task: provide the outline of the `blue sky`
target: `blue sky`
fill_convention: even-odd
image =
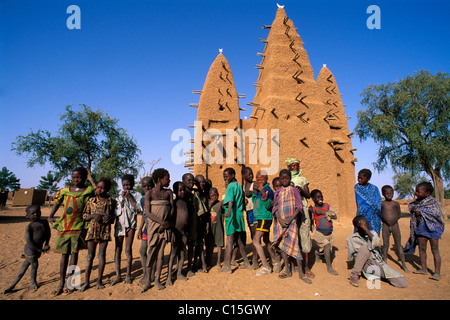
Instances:
[[[234,0],[208,1],[204,0],[116,1],[45,1],[2,0],[0,6],[0,167],[5,166],[20,179],[22,187],[32,187],[38,184],[40,176],[46,174],[50,166],[27,168],[25,157],[18,157],[11,151],[11,144],[17,136],[27,134],[30,130],[45,129],[56,132],[65,105],[86,104],[106,111],[135,138],[142,151],[141,159],[147,162],[163,158],[157,166],[168,168],[172,181],[178,180],[186,171],[183,165],[174,165],[171,160],[171,150],[178,143],[171,140],[171,133],[178,128],[187,128],[196,120],[196,109],[189,107],[189,103],[197,103],[199,98],[192,90],[201,90],[209,68],[221,48],[231,66],[238,92],[248,96],[239,103],[249,111],[241,113],[242,118],[250,115],[251,109],[246,104],[253,100],[258,71],[255,67],[262,59],[255,54],[264,50],[264,44],[257,39],[267,37],[268,31],[262,29],[263,24],[270,25],[275,17],[277,2],[285,6],[286,14],[294,23],[307,51],[316,78],[323,64],[327,64],[337,80],[349,121],[350,132],[356,125],[356,114],[360,107],[360,93],[370,84],[395,81],[423,68],[434,74],[440,71],[449,72],[450,32],[450,5],[448,1],[366,1]],[[358,161],[355,169],[372,168],[376,159],[377,145],[370,141],[361,143],[356,136],[353,141]],[[81,30],[68,30],[66,22],[70,15],[66,11],[69,5],[77,5],[81,10]],[[381,29],[367,29],[366,22],[371,15],[365,12],[370,5],[377,5],[381,10]],[[380,187],[384,184],[391,184],[392,171],[380,173],[374,172],[372,182]]]

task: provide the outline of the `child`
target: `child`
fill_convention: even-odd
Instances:
[[[137,237],[141,242],[140,251],[139,251],[141,259],[141,264],[143,271],[143,276],[140,281],[143,285],[147,276],[146,270],[147,272],[147,245],[148,241],[147,234],[147,229],[148,227],[146,218],[142,211],[142,217],[140,225],[138,229]],[[144,195],[141,199],[141,208],[145,208],[145,193],[151,190],[154,186],[154,181],[149,175],[141,179],[141,187],[144,193]],[[154,276],[154,271],[153,269],[151,277]]]
[[[301,198],[303,207],[303,213],[302,211],[298,218],[299,226],[299,234],[302,252],[304,260],[305,272],[308,277],[314,278],[314,275],[310,269],[309,264],[309,253],[312,248],[312,244],[310,232],[311,232],[311,219],[309,215],[308,208],[308,200],[311,196],[309,190],[309,182],[305,177],[301,175],[302,171],[300,169],[300,160],[293,158],[287,158],[285,161],[287,168],[291,173],[291,184],[299,190]]]
[[[354,261],[354,265],[350,277],[350,284],[356,287],[359,286],[358,282],[362,273],[369,280],[374,279],[374,276],[379,279],[386,279],[392,286],[400,288],[406,288],[408,285],[408,281],[398,272],[389,267],[383,259],[380,253],[381,245],[381,241],[376,232],[370,229],[369,221],[364,216],[360,215],[355,217],[352,222],[356,231],[353,235],[347,238],[348,252],[348,261]]]
[[[302,254],[299,243],[298,224],[297,225],[298,215],[303,211],[302,203],[299,190],[291,185],[291,172],[287,169],[280,170],[280,180],[282,187],[275,192],[273,207],[272,211],[277,219],[274,231],[274,240],[273,245],[277,247],[281,250],[285,266],[283,271],[278,277],[282,279],[292,276],[289,259],[292,258],[297,262],[299,273],[299,278],[306,283],[311,284],[311,280],[304,274],[302,267]]]
[[[257,223],[256,231],[253,239],[253,243],[261,260],[262,266],[260,270],[256,273],[257,276],[273,273],[266,259],[264,249],[261,244],[261,240],[262,238],[268,250],[273,265],[275,269],[274,272],[278,274],[281,270],[281,265],[279,257],[278,257],[270,244],[269,236],[273,218],[272,213],[272,206],[274,197],[274,193],[267,182],[268,176],[266,172],[259,170],[256,175],[256,180],[252,197],[254,213]]]
[[[32,284],[30,288],[35,291],[39,288],[36,281],[38,266],[38,260],[42,253],[46,252],[50,249],[49,244],[51,234],[49,225],[47,221],[40,219],[41,215],[41,210],[39,205],[32,205],[25,208],[26,216],[31,221],[26,228],[25,233],[26,244],[24,248],[25,260],[20,269],[12,285],[4,291],[5,294],[12,292],[17,284],[21,279],[30,265],[31,265],[30,275]]]
[[[330,274],[335,275],[339,274],[332,268],[331,261],[331,256],[332,246],[334,242],[333,231],[333,224],[331,220],[337,218],[335,211],[331,207],[328,203],[323,203],[323,195],[321,191],[316,189],[311,192],[311,197],[314,203],[314,206],[310,206],[309,209],[310,214],[314,217],[314,221],[316,228],[315,232],[314,237],[319,247],[319,254],[324,254],[327,270]]]
[[[440,270],[441,264],[441,259],[439,249],[439,240],[444,230],[445,225],[441,217],[441,212],[439,204],[436,199],[430,196],[433,191],[433,186],[428,182],[424,182],[417,185],[415,190],[416,200],[412,202],[408,205],[408,209],[412,214],[410,226],[411,234],[408,242],[405,247],[405,253],[410,254],[414,253],[415,245],[419,244],[419,255],[421,263],[421,269],[414,271],[414,273],[421,274],[427,274],[426,253],[427,243],[429,240],[434,259],[435,272],[430,278],[434,280],[441,280]]]
[[[280,177],[276,177],[272,180],[272,184],[274,192],[275,192],[282,187],[281,182],[279,178]]]
[[[212,235],[210,231],[211,225],[211,218],[208,209],[206,213],[200,216],[201,229],[204,235],[205,255],[206,267],[210,267],[214,248],[214,240]],[[202,175],[196,175],[195,178],[195,185],[197,188],[199,197],[206,207],[209,201],[210,190],[212,186],[210,183],[211,181],[207,179]]]
[[[134,175],[127,174],[122,177],[122,184],[123,190],[117,199],[116,219],[115,228],[115,259],[116,277],[111,284],[112,286],[120,282],[121,278],[120,274],[121,264],[121,256],[124,239],[126,243],[125,253],[127,257],[127,270],[125,283],[132,283],[131,275],[132,263],[133,258],[132,253],[132,248],[135,232],[137,228],[137,215],[142,212],[141,201],[142,195],[138,192],[133,190],[135,183]]]
[[[216,265],[219,271],[221,270],[222,251],[224,246],[224,215],[223,202],[218,200],[219,198],[219,194],[217,188],[212,187],[210,190],[209,197],[208,207],[210,212],[211,222],[211,231],[214,242],[214,245],[218,248]]]
[[[159,168],[154,171],[152,175],[155,184],[155,188],[145,194],[145,214],[148,220],[147,238],[148,236],[147,280],[142,292],[146,291],[150,288],[151,282],[150,274],[154,264],[156,263],[155,278],[155,287],[160,290],[166,287],[160,283],[160,279],[165,247],[167,242],[171,240],[170,223],[169,222],[174,210],[173,201],[173,192],[168,188],[170,184],[170,174],[165,168]]]
[[[245,208],[247,219],[247,224],[249,228],[252,241],[253,241],[257,226],[257,221],[254,214],[254,209],[252,199],[254,184],[253,180],[254,176],[252,169],[249,167],[243,167],[241,172],[244,181],[243,190],[244,194]],[[253,252],[252,257],[252,269],[258,269],[258,254],[254,245],[251,252]],[[246,241],[246,237],[241,241],[243,241],[245,247]],[[237,253],[237,247],[234,252]]]
[[[77,265],[79,250],[86,248],[85,238],[87,225],[83,218],[83,213],[84,207],[89,199],[95,196],[95,190],[90,186],[84,185],[87,179],[88,171],[83,167],[78,167],[72,171],[72,185],[59,190],[54,199],[56,203],[51,210],[48,219],[49,223],[53,223],[52,227],[57,230],[57,234],[54,246],[55,251],[62,254],[60,264],[60,281],[58,287],[52,294],[56,296],[65,293],[73,292],[73,288],[67,288],[65,279],[70,256],[70,263],[71,269]],[[53,217],[62,204],[64,209],[61,217],[57,220]],[[75,268],[71,273],[75,273]]]
[[[375,185],[369,183],[372,173],[369,169],[361,169],[358,174],[358,182],[354,187],[356,199],[357,209],[356,215],[363,215],[367,219],[372,230],[376,232],[378,236],[380,236],[381,224],[381,204],[382,202],[380,193],[378,189]]]
[[[227,235],[225,254],[222,272],[228,273],[232,273],[231,268],[231,258],[234,241],[237,240],[239,249],[244,261],[244,265],[243,268],[249,268],[250,264],[246,255],[240,234],[245,231],[245,224],[243,214],[244,195],[241,187],[235,178],[235,170],[232,168],[226,168],[223,173],[224,180],[227,186],[224,201],[224,208],[226,213],[224,214],[226,237]]]
[[[104,269],[105,265],[106,251],[108,243],[111,239],[111,224],[114,223],[115,216],[115,212],[117,205],[116,200],[108,195],[111,188],[111,181],[108,179],[100,179],[96,187],[96,197],[90,198],[84,208],[83,215],[83,220],[89,223],[86,239],[88,246],[88,252],[85,273],[85,283],[79,292],[82,292],[89,288],[89,281],[97,244],[99,244],[99,263],[98,270],[97,289],[103,289],[104,287],[102,282]]]
[[[188,280],[182,273],[183,266],[186,255],[187,236],[186,229],[188,218],[188,212],[187,205],[184,199],[186,192],[185,185],[180,181],[178,181],[173,184],[173,189],[176,194],[176,198],[174,201],[174,211],[171,220],[171,224],[174,226],[171,241],[172,243],[170,257],[168,267],[168,276],[166,281],[168,285],[173,285],[172,280],[172,268],[175,258],[178,258],[177,271],[177,279],[184,280]]]
[[[406,266],[404,252],[401,243],[401,237],[400,228],[398,222],[401,216],[400,205],[397,201],[392,200],[394,193],[394,191],[392,187],[388,185],[384,185],[381,190],[383,195],[385,199],[382,203],[381,211],[382,215],[382,235],[383,239],[382,256],[386,262],[388,253],[389,245],[390,234],[392,233],[394,239],[395,247],[397,250],[400,260],[402,264],[402,269],[406,272],[410,272]]]
[[[198,256],[200,256],[203,272],[207,272],[205,257],[203,249],[203,243],[204,233],[201,222],[201,216],[207,213],[207,208],[203,201],[200,199],[198,190],[195,189],[195,181],[194,177],[191,173],[187,173],[182,176],[182,181],[186,189],[186,195],[185,195],[189,213],[188,224],[187,231],[188,229],[188,271],[187,275],[190,276],[194,275],[193,270],[196,266]]]

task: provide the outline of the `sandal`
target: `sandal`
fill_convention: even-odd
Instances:
[[[302,276],[298,277],[301,278],[299,279],[308,284],[312,284],[311,278],[310,280],[305,274],[302,278]]]
[[[285,279],[293,276],[291,275],[293,274],[288,274],[284,271],[280,273],[279,278],[281,279]]]
[[[256,272],[256,276],[271,274],[273,272],[270,269],[263,266],[260,270]]]

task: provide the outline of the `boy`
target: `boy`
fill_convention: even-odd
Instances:
[[[398,222],[400,218],[401,214],[400,205],[397,201],[393,201],[394,190],[390,185],[384,185],[381,190],[383,195],[385,199],[382,203],[381,211],[382,215],[382,237],[383,239],[382,256],[386,262],[388,253],[389,245],[390,234],[392,233],[394,239],[395,247],[397,250],[400,260],[402,264],[402,269],[406,272],[410,272],[406,266],[404,252],[401,243],[401,237],[400,228]]]
[[[226,168],[223,173],[224,180],[227,187],[224,202],[225,216],[225,229],[227,238],[224,261],[222,272],[228,273],[232,273],[231,268],[231,258],[234,240],[237,240],[239,249],[244,261],[244,265],[243,268],[249,268],[250,264],[246,255],[240,234],[245,231],[245,224],[243,214],[244,195],[241,187],[235,178],[235,170],[232,168]]]
[[[172,286],[172,267],[175,258],[178,258],[177,271],[177,279],[182,280],[188,280],[182,273],[183,265],[185,260],[187,240],[186,229],[188,218],[188,210],[187,205],[184,199],[185,198],[186,190],[185,185],[180,181],[178,181],[173,184],[173,190],[176,194],[176,198],[174,201],[174,215],[171,217],[173,228],[172,246],[170,256],[168,267],[168,275],[166,283]]]
[[[244,198],[244,206],[246,214],[248,227],[249,227],[251,239],[253,241],[257,226],[257,222],[256,218],[254,214],[254,208],[252,200],[252,196],[254,187],[254,180],[253,182],[254,175],[252,169],[249,167],[243,167],[241,171],[244,182],[243,186]],[[254,245],[252,251],[252,268],[255,269],[258,267],[258,254]],[[245,247],[246,243],[246,233],[242,240]],[[237,252],[236,248],[234,254],[235,257]]]
[[[373,229],[380,237],[381,225],[381,202],[382,202],[380,193],[378,189],[375,185],[369,183],[372,173],[369,169],[363,169],[359,171],[357,179],[358,181],[354,188],[355,192],[357,208],[357,216],[361,215],[365,217],[368,221],[372,231]]]
[[[209,200],[208,207],[210,212],[211,226],[211,237],[213,241],[213,245],[217,246],[218,249],[216,266],[220,272],[221,266],[222,254],[222,250],[224,246],[224,233],[225,235],[224,226],[224,221],[223,202],[218,200],[219,198],[219,194],[217,188],[211,187],[209,194]]]
[[[137,235],[137,239],[141,240],[141,244],[139,252],[141,259],[141,264],[143,271],[143,275],[140,281],[141,285],[145,283],[147,276],[147,268],[146,268],[148,244],[147,230],[148,226],[147,220],[143,211],[140,225],[138,229]],[[145,194],[153,189],[155,185],[153,180],[151,176],[147,176],[141,179],[141,186],[144,195],[141,199],[141,206],[144,210],[145,206]],[[155,265],[152,270],[152,274],[150,276],[153,282],[154,276]]]
[[[202,271],[207,272],[205,256],[203,249],[203,240],[204,234],[201,230],[201,216],[207,212],[206,206],[200,198],[198,190],[195,187],[195,181],[193,173],[185,173],[181,178],[186,189],[185,200],[187,204],[189,214],[187,230],[188,238],[188,265],[187,263],[188,271],[188,277],[195,275],[193,271],[195,269],[197,262],[197,258],[199,255],[202,265]]]
[[[331,261],[331,256],[332,246],[334,242],[334,238],[332,234],[333,230],[333,224],[331,220],[337,218],[335,211],[331,207],[328,203],[323,203],[323,195],[321,191],[316,189],[311,192],[311,197],[314,203],[314,206],[310,206],[309,209],[310,214],[314,217],[314,221],[316,228],[315,232],[314,237],[319,247],[319,254],[324,254],[327,270],[330,274],[335,275],[339,274],[332,268]]]
[[[405,253],[410,254],[414,253],[415,245],[419,244],[419,256],[421,263],[421,269],[414,271],[414,273],[427,275],[427,254],[426,256],[427,243],[429,240],[434,260],[435,272],[430,278],[434,280],[441,280],[440,270],[441,264],[441,258],[439,250],[439,240],[445,228],[445,224],[441,217],[441,210],[438,201],[430,195],[433,191],[432,183],[424,182],[417,185],[415,193],[417,199],[408,205],[408,210],[412,213],[410,226],[411,234],[409,239],[405,247]]]
[[[364,216],[360,215],[355,217],[352,222],[356,231],[354,234],[347,238],[348,252],[348,261],[354,261],[354,265],[350,277],[350,284],[356,287],[359,286],[358,282],[362,272],[366,278],[371,279],[375,276],[380,279],[386,279],[392,286],[400,288],[406,288],[408,285],[408,281],[398,272],[389,267],[383,259],[380,253],[381,241],[376,232],[370,229],[369,221]]]
[[[42,253],[46,252],[50,249],[49,244],[51,234],[49,225],[47,221],[40,219],[41,215],[41,210],[39,205],[32,205],[25,208],[27,218],[31,220],[31,221],[26,228],[25,233],[26,244],[24,250],[24,252],[26,259],[23,264],[12,285],[4,291],[5,294],[12,292],[17,284],[21,279],[30,265],[31,265],[30,275],[32,284],[30,288],[35,291],[38,287],[36,279],[38,266],[38,260]]]
[[[273,219],[272,210],[274,197],[274,193],[267,181],[269,177],[265,171],[259,170],[256,175],[256,181],[254,187],[252,198],[254,210],[254,214],[257,222],[256,232],[253,238],[253,243],[261,260],[263,267],[255,274],[258,276],[273,273],[266,259],[266,255],[262,246],[262,239],[266,245],[268,251],[274,268],[274,273],[279,273],[281,269],[281,264],[279,258],[270,244],[269,235]]]

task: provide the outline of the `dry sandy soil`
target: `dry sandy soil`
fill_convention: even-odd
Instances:
[[[450,296],[450,238],[448,225],[439,244],[442,260],[441,281],[435,281],[424,275],[404,273],[410,285],[404,289],[394,288],[386,282],[382,282],[380,289],[368,289],[365,279],[361,279],[359,288],[352,287],[347,278],[349,272],[346,261],[347,257],[346,238],[352,234],[353,228],[350,220],[342,220],[335,222],[334,234],[335,238],[335,258],[333,264],[339,275],[334,276],[327,273],[325,263],[319,260],[314,262],[312,269],[315,274],[312,284],[306,284],[296,277],[281,279],[275,274],[257,277],[254,270],[234,269],[233,274],[222,274],[214,267],[207,273],[197,273],[186,281],[175,281],[173,286],[168,286],[162,291],[153,287],[145,293],[141,293],[140,279],[142,275],[139,253],[140,240],[134,241],[133,284],[120,283],[112,287],[108,284],[115,276],[113,259],[114,241],[110,242],[107,251],[107,263],[104,274],[105,289],[97,290],[94,285],[97,278],[97,259],[94,260],[94,269],[91,276],[92,287],[84,292],[74,292],[70,294],[53,297],[52,293],[58,284],[58,278],[60,255],[51,251],[39,259],[38,282],[40,286],[37,291],[30,290],[30,279],[28,271],[16,287],[16,291],[6,295],[2,293],[11,283],[23,262],[22,255],[25,242],[24,231],[28,221],[25,217],[24,207],[14,207],[8,202],[7,206],[0,210],[0,300],[154,300],[324,300],[377,300],[381,299],[390,300],[448,300]],[[410,217],[403,202],[400,223],[403,246],[409,237],[409,225]],[[396,270],[401,271],[396,255],[392,248],[393,240],[391,237],[388,264]],[[407,257],[408,268],[412,271],[420,267],[417,249],[416,254]],[[79,265],[82,271],[82,283],[84,283],[84,268],[87,251],[83,250],[79,256]],[[433,257],[428,247],[428,267],[430,272],[434,270]],[[50,211],[50,206],[44,206],[42,217],[47,218]],[[163,269],[162,282],[167,279],[167,268]],[[55,230],[52,230],[51,247],[55,239]],[[122,268],[125,268],[125,254],[123,254]],[[250,244],[247,244],[247,251],[250,255]],[[166,246],[166,263],[169,251]]]

